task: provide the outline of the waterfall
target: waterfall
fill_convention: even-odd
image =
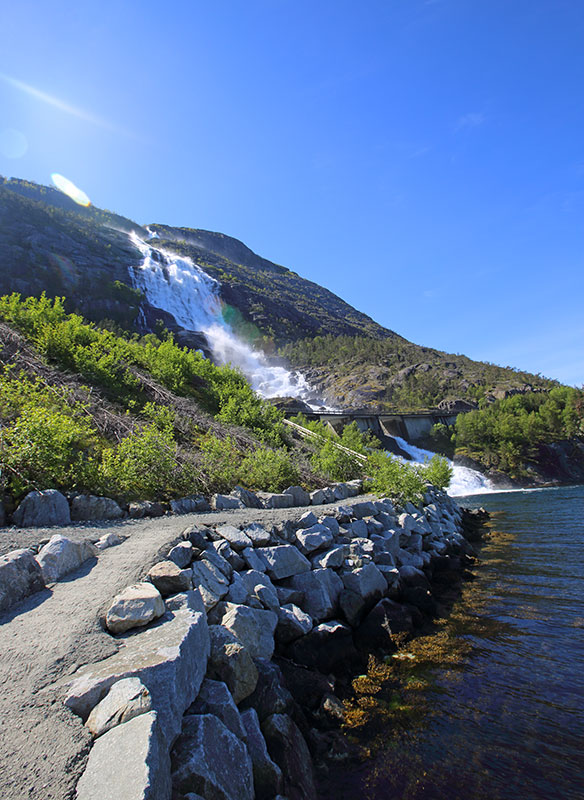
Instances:
[[[144,293],[149,304],[170,313],[181,327],[189,331],[204,333],[215,360],[220,364],[229,364],[240,369],[250,382],[253,389],[264,398],[283,397],[297,397],[317,409],[323,405],[315,396],[314,391],[300,372],[290,372],[283,367],[269,364],[265,356],[237,338],[222,316],[218,281],[208,275],[188,257],[181,257],[156,248],[132,233],[130,238],[142,255],[143,262],[133,270],[134,285]]]
[[[467,467],[455,465],[450,460],[449,463],[453,470],[453,475],[446,492],[452,496],[458,496],[480,494],[488,493],[496,491],[495,487],[482,473]],[[436,454],[430,451],[419,448],[409,443],[405,440],[394,435],[393,438],[402,450],[410,456],[412,461],[423,464]]]

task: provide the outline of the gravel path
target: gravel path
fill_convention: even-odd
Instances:
[[[227,522],[236,525],[257,521],[269,525],[299,516],[309,509],[321,514],[340,505],[336,503],[327,506],[274,510],[240,510],[95,524],[78,524],[66,527],[29,530],[7,529],[0,530],[1,552],[32,546],[58,532],[72,539],[96,539],[111,530],[128,537],[121,545],[105,550],[63,581],[15,606],[0,618],[0,799],[5,800],[64,800],[74,797],[75,784],[83,770],[91,741],[81,721],[63,706],[61,696],[51,684],[85,664],[105,658],[117,649],[116,640],[102,630],[99,619],[116,593],[126,586],[142,578],[151,565],[160,559],[159,550],[178,538],[186,526],[196,523],[209,525]],[[351,503],[372,497],[350,498]]]

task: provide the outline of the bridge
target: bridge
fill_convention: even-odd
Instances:
[[[447,412],[437,409],[413,413],[355,411],[346,410],[342,411],[332,411],[328,410],[303,412],[308,419],[318,421],[331,427],[336,433],[340,433],[345,425],[355,422],[358,428],[363,432],[371,431],[382,443],[386,442],[388,437],[392,439],[396,436],[414,444],[418,441],[423,441],[429,434],[434,424],[441,423],[448,426],[454,425],[459,412]]]

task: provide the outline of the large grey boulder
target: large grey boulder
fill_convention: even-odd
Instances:
[[[337,545],[323,552],[319,552],[311,556],[311,561],[313,569],[324,568],[340,568],[343,564],[345,559],[349,554],[349,547],[346,545]]]
[[[124,723],[141,714],[148,713],[152,708],[151,699],[149,691],[139,679],[134,677],[123,679],[113,684],[108,693],[92,710],[86,722],[86,726],[95,738],[120,724]]]
[[[387,589],[387,582],[379,570],[374,564],[371,563],[352,571],[344,573],[341,576],[345,588],[354,592],[360,596],[365,602],[372,603],[381,598]]]
[[[263,501],[264,508],[271,509],[291,508],[294,504],[292,495],[281,493],[275,493],[259,492],[258,497]]]
[[[108,630],[113,633],[122,633],[136,627],[142,627],[165,613],[165,606],[161,594],[153,584],[148,582],[142,582],[127,587],[115,597],[106,613],[105,620]]]
[[[158,590],[163,597],[187,591],[192,588],[192,569],[182,569],[170,560],[165,560],[157,563],[148,572],[147,577]]]
[[[196,697],[206,672],[210,643],[206,614],[199,594],[194,590],[178,595],[167,601],[168,611],[157,625],[127,639],[117,653],[99,662],[81,667],[72,678],[68,678],[65,704],[75,713],[85,720],[114,683],[124,678],[138,677],[150,692],[152,705],[159,717],[161,731],[169,746],[180,731],[183,714]]]
[[[241,500],[245,507],[257,509],[261,509],[263,506],[261,501],[255,493],[240,486],[237,486],[232,490],[231,495]]]
[[[90,495],[78,495],[73,498],[71,502],[71,520],[76,521],[97,520],[118,519],[124,516],[124,512],[115,500],[107,497]]]
[[[168,559],[176,564],[179,568],[183,569],[189,567],[194,556],[194,549],[192,545],[189,541],[185,541],[179,543],[170,550],[168,554]]]
[[[171,500],[170,503],[171,511],[176,514],[183,514],[207,511],[211,510],[208,501],[203,496],[197,495],[191,495],[175,500]]]
[[[246,734],[239,711],[227,686],[224,682],[205,678],[201,686],[198,697],[185,713],[190,714],[212,714],[218,718],[241,740],[245,741]]]
[[[340,531],[340,526],[338,521],[335,517],[331,516],[325,516],[321,518],[320,523],[330,529],[334,536],[339,535]]]
[[[235,551],[239,551],[252,546],[252,541],[246,534],[234,526],[232,525],[226,524],[218,526],[216,530],[217,534],[227,541]]]
[[[227,593],[229,588],[229,579],[223,574],[219,568],[206,559],[192,563],[192,576],[193,586],[198,589],[203,600],[206,609],[209,610],[215,606]]]
[[[255,796],[256,800],[269,800],[279,793],[282,787],[282,772],[269,756],[265,740],[261,730],[258,716],[256,710],[252,708],[242,711],[241,718],[246,734],[247,749],[252,762]]]
[[[255,570],[259,572],[265,572],[266,568],[265,563],[252,547],[248,547],[241,551],[242,558],[247,566],[251,570]]]
[[[0,557],[0,611],[4,611],[28,596],[45,588],[45,583],[40,566],[35,559],[31,551],[26,549],[21,549]]]
[[[97,555],[98,549],[89,541],[76,542],[60,535],[54,535],[45,546],[41,549],[36,557],[41,569],[46,584],[58,581],[62,577],[77,569],[87,560]]]
[[[13,523],[19,527],[43,527],[69,524],[71,520],[69,505],[66,498],[59,491],[52,489],[41,491],[33,491],[27,494],[13,514]]]
[[[240,703],[243,699],[251,695],[255,688],[258,680],[258,672],[250,653],[244,646],[231,632],[220,625],[211,625],[209,629],[211,649],[209,660],[209,677],[225,682],[236,703]]]
[[[299,552],[297,548],[291,545],[275,546],[257,548],[257,552],[265,563],[267,573],[272,580],[279,580],[305,572],[310,572],[311,565],[307,558]]]
[[[355,479],[347,482],[346,485],[349,493],[349,497],[353,497],[357,496],[362,493],[363,487],[363,480],[359,479]]]
[[[356,503],[350,506],[352,513],[353,517],[357,519],[361,519],[365,517],[371,516],[375,516],[378,512],[376,507],[373,502],[362,502],[360,503]]]
[[[168,748],[161,731],[156,712],[150,711],[115,727],[96,740],[90,752],[85,770],[77,785],[76,800],[105,800],[109,798],[122,800],[170,800],[171,794],[170,763]]]
[[[248,605],[250,601],[249,595],[241,578],[240,573],[234,571],[232,578],[232,580],[225,598],[226,602]]]
[[[219,494],[214,494],[211,499],[211,508],[218,511],[223,510],[241,509],[245,507],[245,505],[240,498]]]
[[[221,625],[235,636],[246,648],[253,658],[263,658],[268,660],[272,657],[274,649],[274,634],[278,619],[274,612],[266,610],[253,608],[246,606],[226,603],[226,608],[221,620]]]
[[[292,495],[293,501],[293,506],[306,506],[310,505],[310,497],[309,493],[299,486],[291,486],[284,490],[284,494]]]
[[[297,575],[290,579],[291,587],[303,593],[302,609],[316,621],[332,618],[336,610],[338,598],[343,588],[343,583],[335,572],[330,569],[317,569],[310,572]]]
[[[331,487],[333,491],[334,499],[341,501],[347,499],[349,496],[349,491],[347,485],[344,483],[340,483]]]
[[[309,528],[302,530],[298,530],[295,535],[296,540],[303,553],[307,554],[328,547],[333,541],[333,533],[327,526],[317,523]]]
[[[227,726],[216,717],[210,714],[186,716],[181,733],[175,744],[172,754],[172,780],[174,788],[183,795],[189,792],[199,793],[208,800],[254,800],[254,792],[252,763],[245,744],[229,730]]]
[[[307,529],[318,523],[318,520],[315,514],[311,511],[307,511],[299,518],[296,524],[298,528],[303,529]]]
[[[316,800],[317,796],[314,778],[312,759],[306,743],[299,729],[290,717],[284,714],[273,714],[262,723],[262,730],[270,756],[281,769],[283,777],[283,794],[291,800]]]
[[[165,511],[162,504],[154,501],[143,500],[141,501],[133,501],[128,504],[128,514],[130,518],[137,519],[148,517],[160,517],[164,515]]]
[[[277,609],[278,621],[276,632],[276,639],[283,644],[288,643],[310,632],[313,626],[312,618],[296,605],[292,604],[287,604]]]
[[[204,552],[201,556],[201,561],[206,561],[212,564],[230,581],[233,571],[233,567],[229,560],[224,556],[228,555],[231,558],[234,554],[229,545],[224,539],[208,544]]]
[[[323,490],[317,489],[310,493],[310,505],[323,505],[326,501],[326,496]]]
[[[410,634],[414,627],[412,616],[409,610],[404,606],[384,597],[370,612],[361,623],[356,635],[358,639],[365,648],[379,650],[385,652],[394,652],[397,648],[397,639],[398,635]]]
[[[271,538],[270,532],[266,530],[264,526],[260,523],[255,522],[244,528],[244,532],[252,542],[254,546],[260,547],[261,546],[269,545]]]
[[[279,598],[276,590],[269,577],[262,572],[252,569],[240,573],[241,580],[250,598],[257,598],[263,607],[272,611],[277,611],[280,606]]]

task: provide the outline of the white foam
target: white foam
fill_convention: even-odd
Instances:
[[[315,396],[314,391],[300,372],[287,370],[283,367],[270,364],[263,354],[255,350],[235,335],[231,328],[223,319],[219,292],[220,284],[189,258],[168,253],[145,242],[132,232],[131,239],[144,258],[142,262],[135,270],[133,275],[135,284],[145,295],[150,305],[170,313],[179,325],[186,330],[204,333],[214,358],[218,364],[229,364],[239,368],[248,379],[253,389],[264,398],[283,397],[296,397],[305,401],[315,410],[324,407]]]
[[[483,474],[476,470],[455,464],[449,460],[453,473],[451,481],[447,489],[448,494],[452,496],[461,496],[490,493],[497,491],[491,482]],[[400,437],[392,437],[403,451],[410,455],[412,461],[423,464],[430,460],[436,454],[431,451],[416,447]]]

